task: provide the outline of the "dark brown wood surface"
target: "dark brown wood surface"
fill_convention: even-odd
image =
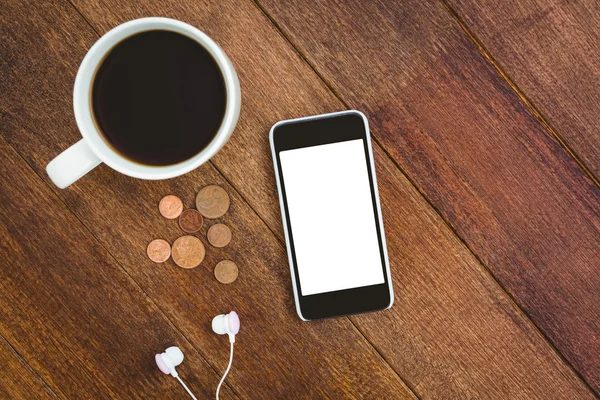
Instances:
[[[386,2],[346,2],[334,11],[326,1],[281,3],[265,0],[261,4],[305,57],[349,106],[365,110],[372,121],[373,132],[393,158],[475,254],[558,349],[596,391],[600,390],[600,310],[596,305],[600,303],[600,190],[569,154],[545,129],[510,86],[480,52],[443,4],[407,1],[386,8]]]
[[[504,4],[490,1],[449,1],[464,26],[468,26],[467,31],[478,43],[481,52],[486,55],[507,78],[511,84],[546,127],[550,134],[558,138],[597,183],[600,176],[600,4],[595,1],[583,1],[571,2],[527,0]],[[565,352],[585,377],[592,382],[597,392],[600,388],[600,322],[597,317],[588,320],[573,312],[574,316],[580,321],[576,326],[589,325],[580,335],[565,334]],[[600,250],[596,244],[595,251],[596,255],[589,266],[597,278]],[[598,302],[597,296],[582,304],[593,309]],[[594,280],[595,291],[598,296],[598,280]],[[573,329],[567,325],[562,331]],[[596,200],[595,210],[600,206]]]
[[[598,180],[600,174],[600,7],[597,1],[521,0],[514,2],[447,0],[469,33],[482,47],[481,51],[504,73],[545,124],[550,132],[564,142]]]
[[[18,398],[39,399],[56,399],[57,397],[42,380],[31,369],[27,364],[14,350],[5,339],[0,337],[0,372],[3,378],[0,382],[0,396],[3,398],[9,398],[14,397]]]
[[[485,179],[468,199],[454,182],[473,178],[447,166],[445,156],[456,164],[487,166],[489,153],[441,152],[432,150],[446,142],[448,116],[422,130],[389,91],[399,88],[396,74],[405,73],[415,79],[407,93],[398,93],[398,98],[415,97],[417,110],[429,99],[431,114],[441,113],[451,99],[462,100],[464,110],[454,114],[465,138],[480,135],[484,143],[524,122],[528,136],[522,145],[533,154],[519,179],[540,179],[522,183],[526,189],[535,189],[528,207],[549,210],[548,221],[565,221],[559,210],[577,214],[585,198],[591,211],[599,205],[579,166],[551,140],[538,139],[543,129],[492,67],[488,68],[467,37],[442,4],[417,7],[412,28],[428,31],[427,42],[416,33],[402,42],[407,60],[423,53],[430,42],[442,43],[453,72],[467,70],[451,85],[436,74],[438,58],[420,58],[425,73],[432,73],[430,87],[418,81],[414,68],[396,69],[384,64],[394,42],[359,24],[353,27],[349,19],[359,8],[340,8],[340,4],[271,5],[267,15],[252,1],[181,2],[177,1],[81,1],[7,4],[2,12],[2,109],[0,163],[3,236],[9,238],[2,248],[2,293],[0,297],[2,359],[9,360],[11,378],[1,388],[15,398],[48,397],[186,398],[178,383],[154,369],[152,355],[172,343],[183,347],[187,358],[178,370],[202,398],[210,398],[227,361],[227,341],[209,330],[212,316],[235,308],[243,320],[232,371],[227,380],[230,396],[259,398],[594,398],[594,394],[575,366],[550,343],[512,299],[513,285],[508,294],[487,270],[501,267],[522,292],[535,291],[540,284],[571,284],[564,273],[549,277],[535,270],[546,259],[513,255],[508,266],[495,261],[508,255],[505,246],[494,253],[491,244],[524,228],[501,212],[514,197],[489,200],[489,194],[508,186]],[[243,96],[242,114],[234,136],[212,162],[185,176],[162,182],[138,181],[101,166],[65,191],[54,189],[44,172],[45,164],[80,136],[72,116],[71,91],[78,64],[98,35],[127,20],[146,16],[168,16],[193,24],[217,40],[231,58],[239,74]],[[310,323],[301,323],[295,314],[268,145],[268,129],[276,120],[343,109],[349,104],[367,110],[375,133],[387,151],[375,144],[376,163],[396,295],[395,307],[385,312]],[[221,184],[232,196],[232,210],[221,220],[232,228],[233,243],[224,249],[209,249],[204,266],[187,272],[170,262],[158,266],[145,258],[145,245],[156,236],[172,241],[181,233],[175,222],[161,219],[155,206],[165,193],[178,194],[189,208],[198,189],[210,183]],[[596,235],[567,240],[565,231],[556,247],[571,251],[574,241],[592,247],[561,258],[580,275],[586,264],[575,262],[587,256],[590,274],[599,271],[591,251],[597,248]],[[222,258],[231,258],[240,265],[240,278],[227,287],[212,278],[212,266]],[[311,12],[336,20],[335,34],[325,38],[319,29],[293,36]],[[336,74],[352,76],[357,70],[347,63],[350,55],[361,61],[353,46],[373,46],[362,76],[337,87]],[[567,198],[560,193],[572,192],[575,205],[542,206],[536,184],[544,184],[543,190],[562,188],[552,200]],[[553,302],[541,302],[536,309],[548,315],[540,321],[563,323],[574,314],[554,315]],[[593,300],[588,290],[564,292],[566,305]],[[488,130],[464,120],[476,101],[481,103],[481,118]],[[373,3],[372,15],[393,15],[404,8]],[[539,239],[555,237],[554,224],[540,225]],[[592,330],[599,323],[594,310],[580,315]],[[507,149],[502,146],[496,161],[514,169],[517,161],[504,158]],[[364,87],[364,102],[357,101],[357,84],[372,82],[374,88]],[[326,68],[319,64],[334,47],[334,63]],[[467,199],[474,206],[473,215],[463,215]],[[449,92],[439,100],[431,100],[441,87]],[[481,223],[474,240],[468,228]],[[384,99],[387,106],[376,112],[372,109]],[[408,138],[426,136],[426,144]],[[433,163],[425,169],[417,158]],[[379,67],[391,76],[384,82]],[[22,379],[28,390],[15,388]],[[577,234],[592,232],[570,227]],[[525,299],[538,300],[535,292]],[[480,210],[489,210],[487,221]],[[327,79],[325,84],[313,67]],[[496,230],[482,229],[492,223]]]

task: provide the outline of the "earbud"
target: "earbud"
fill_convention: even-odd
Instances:
[[[177,347],[173,346],[166,349],[164,353],[160,354],[156,354],[155,359],[157,365],[162,372],[166,374],[170,374],[175,377],[179,376],[175,368],[182,363],[184,357],[183,352]]]
[[[231,367],[233,359],[233,351],[235,339],[235,335],[239,332],[240,326],[240,321],[236,312],[232,311],[228,314],[221,314],[212,319],[212,328],[214,332],[221,335],[228,334],[231,345],[229,361],[228,365],[216,389],[216,399],[218,400],[220,389]],[[188,393],[193,400],[197,400],[194,395],[179,376],[175,368],[181,364],[184,358],[183,352],[177,347],[173,346],[166,349],[164,353],[155,355],[156,364],[163,373],[171,375],[176,378]]]
[[[220,335],[227,334],[229,335],[229,339],[231,343],[235,343],[235,335],[239,332],[240,326],[240,321],[236,311],[232,311],[227,314],[222,314],[217,316],[213,318],[212,323],[212,328],[214,332]]]

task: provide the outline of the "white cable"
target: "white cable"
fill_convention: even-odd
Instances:
[[[191,397],[193,400],[197,400],[197,399],[187,386],[185,384],[179,376],[176,376],[177,379],[185,389]]]
[[[234,347],[234,342],[231,342],[230,353],[229,363],[227,368],[222,377],[218,385],[216,392],[216,400],[219,400],[219,392],[222,385],[230,369],[232,364]]]

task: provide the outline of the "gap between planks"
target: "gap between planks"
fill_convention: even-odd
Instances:
[[[65,398],[64,393],[61,392],[61,396],[58,395],[48,384],[29,364],[24,358],[4,336],[0,334],[0,341],[5,343],[6,345],[15,357],[17,361],[21,363],[42,385],[53,397],[58,398]]]
[[[454,9],[444,0],[438,0],[444,5],[448,12],[465,34],[475,45],[480,53],[509,85],[521,100],[545,129],[548,134],[556,140],[560,144],[570,157],[574,159],[579,166],[596,186],[600,187],[600,182],[590,169],[589,169],[561,135],[554,129],[543,115],[531,101],[527,98],[523,92],[501,67],[500,65],[484,46],[474,33],[470,30],[466,24]],[[536,329],[556,351],[559,356],[571,369],[596,397],[600,399],[600,393],[596,392],[592,387],[554,345],[554,344],[533,322],[529,314],[523,310],[521,310],[532,323]],[[505,290],[511,299],[518,305],[512,295]],[[456,231],[452,228],[455,233],[463,242],[468,247]],[[504,289],[499,281],[495,281]],[[479,261],[479,257],[473,253],[477,258]],[[496,279],[493,275],[490,270],[490,274]]]
[[[600,187],[600,180],[594,174],[585,164],[573,149],[569,145],[565,139],[558,133],[533,103],[516,84],[512,78],[504,71],[498,62],[485,47],[479,39],[468,27],[464,21],[452,7],[444,0],[439,0],[458,25],[470,40],[474,43],[478,50],[488,62],[507,83],[531,112],[544,128],[546,132],[560,144],[570,157],[574,159],[578,165],[592,181],[596,186]]]
[[[483,261],[472,249],[453,226],[435,206],[427,195],[423,192],[389,153],[376,137],[372,135],[373,139],[400,172],[409,182],[444,223],[493,280],[511,300],[513,307],[523,314],[536,332],[545,340],[558,356],[575,374],[594,395],[600,400],[600,396],[564,356],[547,336],[542,332],[516,300],[505,288]],[[474,42],[480,52],[517,94],[545,129],[567,152],[577,163],[592,181],[600,188],[600,183],[597,179],[562,138],[551,126],[542,115],[525,96],[512,80],[508,77],[471,32],[453,9],[446,4],[444,0],[439,0],[447,9],[467,36]],[[351,108],[325,77],[318,71],[316,67],[297,47],[270,14],[260,5],[259,0],[253,0],[258,9],[268,18],[277,30],[299,56],[313,71],[326,87],[347,110]],[[412,392],[416,394],[415,389],[405,382]],[[358,331],[366,337],[358,327],[351,321]],[[376,347],[367,339],[374,348]],[[380,354],[384,360],[386,359]]]

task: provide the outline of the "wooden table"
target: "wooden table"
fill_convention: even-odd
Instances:
[[[236,309],[243,320],[233,365],[222,398],[282,399],[319,398],[461,398],[594,399],[600,392],[600,10],[596,2],[463,0],[407,1],[137,0],[8,1],[1,4],[0,271],[0,398],[187,398],[177,381],[158,372],[152,356],[171,344],[181,346],[187,358],[178,371],[200,398],[211,398],[228,359],[227,339],[212,333],[209,320],[216,314]],[[177,179],[150,182],[133,179],[101,166],[66,190],[55,189],[45,173],[45,164],[80,137],[72,113],[72,88],[78,65],[97,37],[124,21],[147,16],[164,16],[183,20],[203,30],[222,46],[238,70],[243,96],[242,114],[234,135],[224,149],[200,169]],[[363,110],[370,120],[396,299],[393,309],[384,312],[305,323],[296,317],[268,144],[268,129],[278,120],[349,108]],[[196,191],[208,184],[221,184],[232,196],[232,208],[223,221],[233,228],[234,241],[226,249],[210,249],[202,268],[183,270],[171,263],[155,265],[145,255],[146,244],[157,236],[172,241],[181,233],[176,223],[159,217],[156,204],[164,194],[175,193],[191,208]],[[239,262],[240,278],[232,285],[220,285],[212,275],[212,266],[225,257]]]

